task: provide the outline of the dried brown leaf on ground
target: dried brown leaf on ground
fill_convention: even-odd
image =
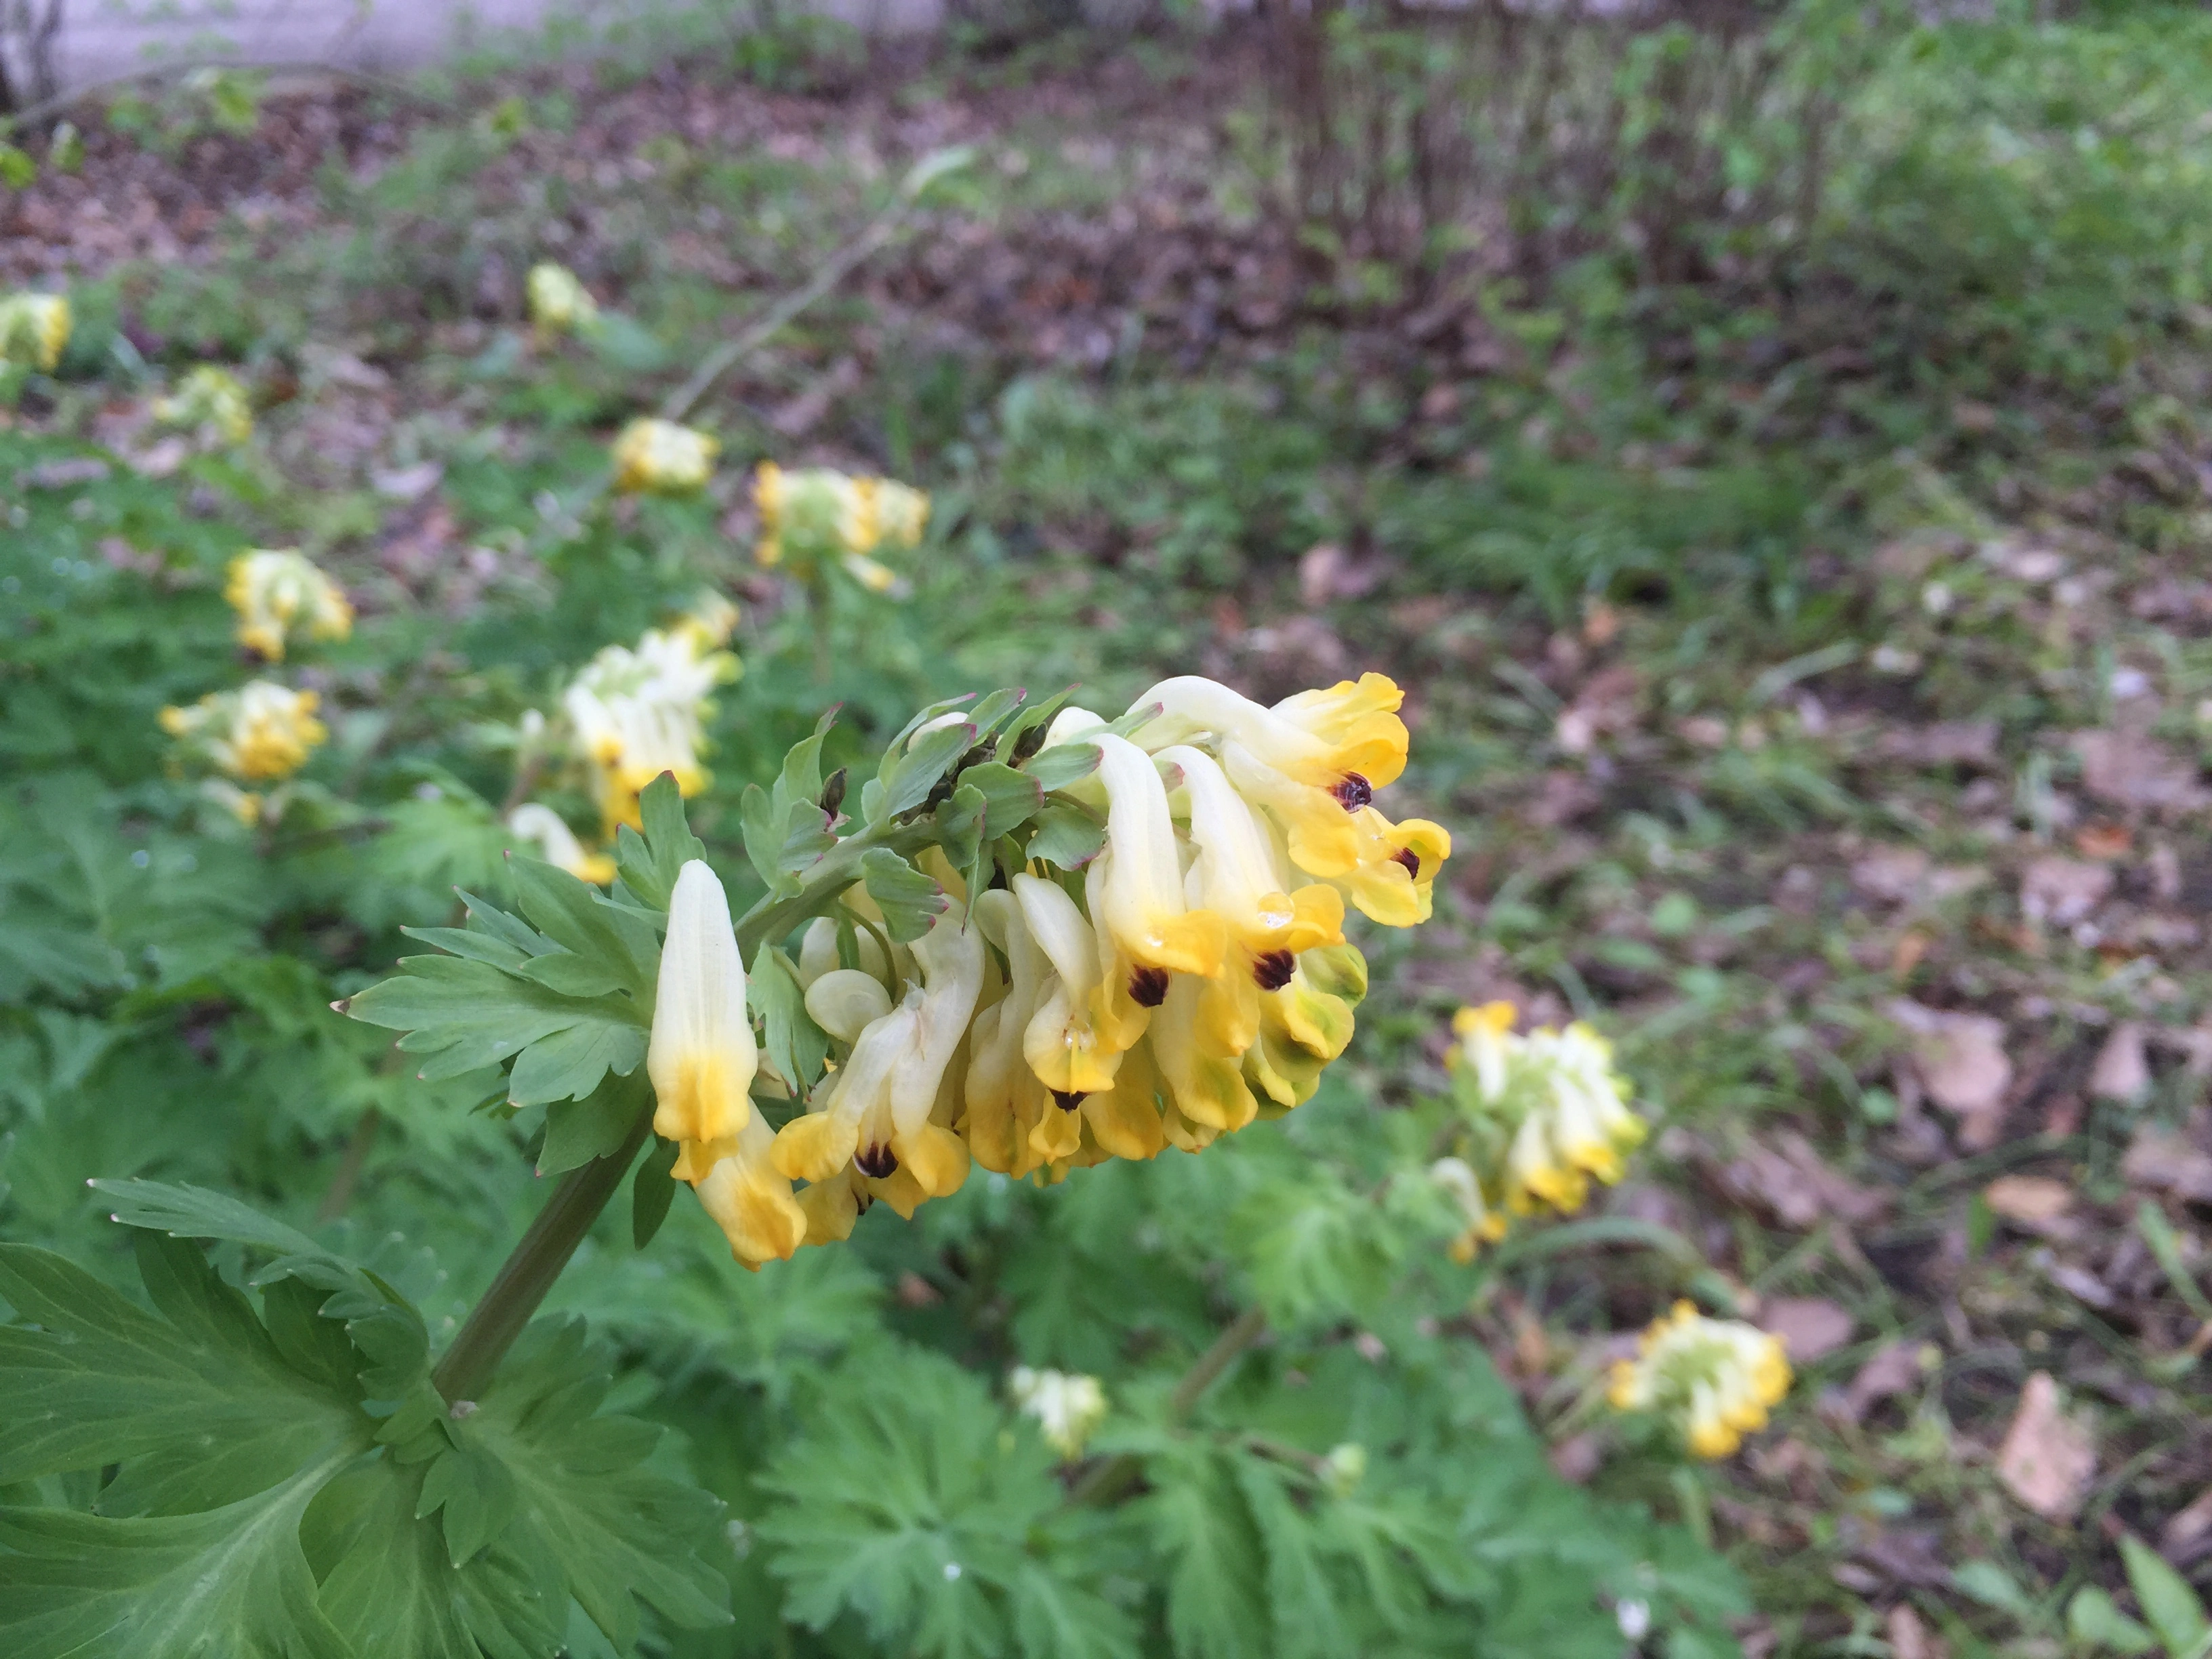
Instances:
[[[2051,1521],[2070,1519],[2085,1495],[2097,1464],[2094,1442],[2087,1428],[2063,1411],[2056,1383],[2047,1371],[2032,1374],[2023,1389],[2017,1409],[1998,1450],[1996,1468],[2000,1480],[2023,1505]]]
[[[2068,927],[2087,919],[2111,892],[2117,877],[2109,866],[2051,855],[2033,860],[2022,872],[2021,882],[2021,914],[2031,922]]]
[[[2195,764],[2179,757],[2148,734],[2131,731],[2103,729],[2075,732],[2069,743],[2081,763],[2083,785],[2093,796],[2112,805],[2140,810],[2193,808],[2205,804],[2205,792],[2198,786]]]
[[[1910,847],[1884,847],[1875,848],[1852,864],[1850,872],[1853,886],[1869,897],[1890,903],[1937,904],[1971,891],[1988,881],[1987,872],[1970,866],[1936,866],[1923,850]]]
[[[2170,1556],[2194,1553],[2194,1547],[2212,1531],[2212,1487],[2208,1487],[2187,1504],[2170,1516],[2160,1529],[2159,1548]]]
[[[1990,1016],[1932,1008],[1900,998],[1889,1004],[1888,1014],[1911,1038],[1911,1054],[1922,1084],[1930,1099],[1960,1119],[1960,1139],[1977,1151],[1995,1142],[2014,1068],[2004,1046],[2006,1030],[2002,1022]]]
[[[1949,1648],[1942,1639],[1929,1633],[1915,1609],[1908,1603],[1900,1602],[1890,1609],[1884,1626],[1893,1659],[1948,1659]]]
[[[1882,757],[1916,765],[1986,767],[1996,763],[1999,725],[1994,719],[1933,723],[1926,726],[1895,727],[1883,733],[1877,749]]]
[[[2089,1088],[2096,1097],[2133,1103],[2148,1093],[2152,1081],[2147,1054],[2145,1026],[2140,1022],[2129,1021],[2115,1025],[2100,1051],[2090,1074]]]
[[[1899,1340],[1886,1345],[1869,1358],[1842,1392],[1839,1405],[1851,1421],[1860,1420],[1876,1403],[1917,1389],[1926,1371],[1923,1357],[1930,1346],[1916,1340]]]
[[[1800,1231],[1808,1230],[1829,1215],[1853,1224],[1867,1220],[1887,1206],[1887,1194],[1855,1184],[1834,1170],[1802,1135],[1787,1131],[1777,1136],[1772,1146],[1753,1140],[1717,1171],[1722,1184],[1732,1195],[1767,1211],[1782,1224]]]
[[[1792,1364],[1808,1364],[1846,1345],[1850,1340],[1856,1322],[1849,1312],[1831,1300],[1810,1297],[1782,1297],[1766,1302],[1757,1322],[1763,1329],[1782,1339]]]
[[[2181,1134],[2164,1127],[2147,1126],[2136,1133],[2121,1163],[2124,1177],[2137,1185],[2169,1191],[2184,1199],[2197,1202],[2212,1202],[2212,1156],[2195,1146]]]
[[[1997,1178],[1983,1189],[1983,1199],[1996,1215],[2029,1231],[2047,1235],[2069,1235],[2077,1230],[2069,1223],[2068,1213],[2075,1202],[2075,1191],[2068,1183],[2047,1177],[2014,1175]]]

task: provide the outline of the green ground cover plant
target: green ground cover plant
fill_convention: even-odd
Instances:
[[[354,93],[262,100],[255,138],[196,132],[175,156],[82,115],[84,155],[9,196],[11,279],[73,304],[62,353],[14,347],[3,484],[0,1142],[0,1627],[24,1653],[2181,1653],[2201,1642],[2203,1232],[2206,654],[2203,106],[2212,36],[2187,9],[1899,27],[1844,111],[1818,219],[1777,255],[1666,285],[1601,222],[1541,276],[1476,260],[1396,289],[1285,222],[1234,41],[731,78],[714,63],[503,71],[423,107]],[[940,901],[1084,862],[1103,800],[1054,776],[1000,851],[959,803],[1023,794],[1019,732],[1062,689],[1109,713],[1179,672],[1274,700],[1374,670],[1407,690],[1407,797],[1452,836],[1425,927],[1350,926],[1366,963],[1355,1039],[1304,1102],[1206,1147],[1051,1174],[976,1165],[957,1191],[748,1272],[641,1122],[646,973],[688,854],[745,907],[827,854],[807,811],[874,825],[923,709],[1018,685],[895,812],[903,870],[865,880],[815,963],[884,974]],[[1486,1085],[1484,1042],[1581,1020],[1604,1034],[1649,1141],[1586,1181],[1510,1184],[1525,1081]],[[1627,1411],[1638,1332],[1681,1300],[1786,1341],[1796,1383],[1770,1427],[1696,1457],[1696,1409]],[[605,1206],[497,1368],[449,1390],[487,1291],[556,1189]],[[641,656],[680,647],[700,741],[656,787],[591,748],[593,713]],[[855,1052],[805,1010],[797,911],[745,950],[762,1053],[786,1082]],[[294,547],[343,595],[349,623],[243,644],[234,559]],[[174,710],[266,680],[290,697],[257,738],[308,752],[252,778]],[[667,412],[719,441],[702,483],[610,459],[628,422]],[[507,1000],[370,1023],[403,956]],[[911,481],[931,497],[915,538],[854,535],[852,479]],[[566,954],[558,1051],[512,1060],[529,963]],[[209,364],[235,377],[255,426],[227,429]],[[590,314],[542,303],[546,265],[573,271]],[[904,199],[915,162],[951,143],[969,154]],[[678,410],[710,352],[748,347]]]

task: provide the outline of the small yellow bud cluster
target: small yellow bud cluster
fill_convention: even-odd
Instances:
[[[598,320],[598,307],[592,296],[572,271],[556,263],[536,264],[528,273],[526,284],[528,309],[532,325],[541,339],[549,339],[560,335],[588,331]]]
[[[1366,964],[1342,933],[1347,901],[1379,922],[1404,927],[1425,918],[1449,837],[1433,823],[1391,823],[1370,804],[1375,789],[1402,771],[1407,746],[1396,685],[1374,674],[1264,707],[1210,681],[1182,678],[1154,686],[1112,727],[1094,713],[1064,708],[1047,728],[1039,752],[1073,744],[1096,748],[1096,769],[1066,791],[1102,822],[1103,844],[1077,875],[1033,860],[977,893],[934,848],[916,860],[942,890],[944,908],[920,939],[893,945],[865,884],[836,896],[846,922],[819,916],[801,936],[795,970],[809,1016],[829,1037],[834,1066],[781,1129],[756,1135],[743,1088],[711,1122],[662,1088],[660,1133],[686,1143],[679,1164],[749,1264],[848,1237],[860,1213],[879,1199],[902,1214],[961,1187],[971,1166],[1051,1181],[1109,1158],[1149,1159],[1171,1146],[1186,1152],[1307,1101],[1351,1038]],[[687,1075],[755,1073],[750,1030]],[[688,995],[684,961],[664,955],[661,996]],[[776,1079],[785,1093],[799,1093],[806,1079]]]
[[[242,445],[251,437],[254,426],[250,398],[244,386],[229,372],[213,365],[199,365],[186,374],[171,395],[155,401],[153,416],[165,423],[194,431],[210,431],[227,445]]]
[[[610,836],[619,824],[640,825],[639,793],[662,772],[672,772],[684,795],[692,797],[706,787],[703,721],[712,711],[709,695],[715,686],[736,679],[741,665],[734,654],[722,648],[738,617],[735,606],[715,595],[666,630],[647,630],[635,648],[611,645],[599,652],[562,694],[577,759],[586,768]]]
[[[1068,1462],[1079,1459],[1091,1436],[1107,1414],[1108,1402],[1100,1380],[1092,1376],[1018,1366],[1008,1376],[1008,1392],[1018,1409],[1037,1422],[1044,1439]]]
[[[327,729],[316,714],[319,699],[313,690],[295,690],[272,681],[257,680],[239,690],[209,694],[191,706],[164,708],[160,717],[162,729],[179,742],[185,751],[239,783],[272,785],[289,778],[327,738]],[[250,825],[260,819],[265,805],[261,793],[220,786],[210,793]]]
[[[344,640],[350,633],[355,614],[343,592],[328,574],[296,550],[254,550],[240,555],[231,562],[224,597],[239,616],[235,635],[240,644],[272,663],[284,659],[288,641],[304,638],[322,641]]]
[[[1610,1046],[1586,1024],[1515,1033],[1516,1010],[1509,1002],[1461,1010],[1454,1022],[1459,1041],[1449,1055],[1462,1121],[1454,1154],[1437,1160],[1430,1174],[1458,1206],[1467,1225],[1450,1247],[1455,1260],[1470,1261],[1483,1244],[1504,1237],[1509,1218],[1547,1208],[1566,1215],[1583,1206],[1591,1179],[1612,1185],[1625,1173],[1625,1154],[1644,1140],[1648,1127],[1627,1107],[1627,1084],[1613,1068]]]
[[[870,477],[854,477],[827,468],[787,471],[774,462],[763,462],[755,474],[754,497],[761,524],[755,558],[765,567],[787,566],[805,580],[815,580],[834,563],[868,592],[882,593],[896,586],[896,574],[871,556],[887,548],[911,550],[919,545],[927,526],[931,505],[927,494],[895,481]]]
[[[72,331],[72,311],[67,296],[25,292],[0,299],[0,362],[51,373],[58,367]]]
[[[642,418],[631,421],[617,438],[611,451],[615,489],[621,494],[688,495],[701,489],[708,482],[720,447],[717,440],[694,428],[661,419]]]
[[[1656,1411],[1668,1415],[1694,1455],[1705,1458],[1723,1458],[1736,1451],[1744,1435],[1765,1427],[1770,1410],[1785,1397],[1793,1378],[1782,1339],[1745,1323],[1705,1318],[1688,1301],[1680,1301],[1643,1334],[1638,1358],[1614,1364],[1607,1392],[1610,1405],[1621,1411]]]

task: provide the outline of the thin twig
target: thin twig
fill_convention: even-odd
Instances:
[[[0,135],[32,125],[96,94],[128,86],[184,76],[203,69],[243,70],[270,68],[330,74],[368,87],[398,94],[443,112],[459,113],[459,106],[400,81],[328,62],[311,61],[270,67],[237,60],[207,59],[148,67],[93,81],[0,118]]]

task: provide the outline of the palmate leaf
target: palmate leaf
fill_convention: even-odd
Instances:
[[[509,1550],[488,1547],[459,1567],[453,1565],[440,1523],[417,1519],[425,1475],[386,1455],[343,1472],[331,1481],[305,1516],[303,1539],[309,1556],[324,1572],[319,1602],[327,1618],[350,1637],[356,1659],[478,1659],[479,1648],[492,1659],[539,1659],[560,1648],[565,1610],[555,1585],[551,1595]]]
[[[815,1400],[812,1418],[758,1481],[781,1500],[758,1527],[776,1549],[770,1568],[788,1585],[788,1615],[818,1630],[847,1613],[857,1615],[878,1648],[944,1659],[1049,1652],[1121,1659],[1137,1651],[1131,1621],[1097,1591],[1097,1561],[1060,1534],[1083,1521],[1066,1516],[1048,1452],[1032,1430],[1013,1430],[976,1378],[933,1353],[876,1349],[849,1364]]]
[[[223,1196],[147,1182],[112,1182],[119,1213],[140,1226],[141,1268],[158,1316],[142,1311],[62,1259],[27,1247],[0,1247],[0,1291],[21,1322],[0,1328],[0,1485],[66,1474],[85,1480],[95,1510],[0,1509],[0,1652],[11,1659],[550,1659],[565,1645],[573,1598],[624,1652],[635,1649],[645,1603],[672,1625],[726,1623],[726,1589],[700,1552],[714,1540],[719,1502],[643,1468],[663,1431],[634,1419],[596,1414],[611,1382],[572,1319],[533,1325],[473,1413],[457,1421],[439,1402],[398,1444],[388,1389],[396,1379],[375,1345],[421,1317],[375,1273]],[[234,1240],[269,1261],[261,1306],[218,1276],[198,1245],[164,1231]],[[427,1390],[427,1353],[416,1340],[414,1377]]]
[[[121,1465],[99,1505],[109,1516],[204,1509],[260,1492],[334,1445],[366,1446],[374,1426],[355,1405],[359,1395],[341,1327],[313,1318],[313,1292],[289,1280],[269,1293],[284,1346],[255,1316],[245,1296],[221,1282],[196,1244],[142,1233],[138,1240],[141,1274],[162,1318],[147,1314],[64,1258],[26,1246],[0,1246],[0,1296],[40,1329],[0,1326],[0,1486],[71,1470]]]
[[[1195,1441],[1170,1446],[1148,1462],[1147,1475],[1156,1490],[1140,1503],[1141,1517],[1149,1524],[1165,1568],[1167,1622],[1176,1651],[1187,1659],[1267,1659],[1273,1649],[1267,1553],[1261,1534],[1236,1480],[1231,1454]]]
[[[331,1450],[260,1493],[193,1514],[118,1519],[64,1510],[0,1509],[0,1634],[12,1659],[199,1659],[216,1653],[241,1659],[350,1659],[353,1650],[318,1604],[318,1587],[299,1540],[301,1518],[321,1486],[356,1453],[344,1447]]]
[[[535,1565],[552,1605],[571,1595],[611,1642],[626,1650],[637,1639],[640,1601],[677,1626],[697,1629],[728,1622],[726,1586],[700,1551],[713,1540],[722,1505],[708,1494],[647,1472],[641,1467],[662,1437],[658,1426],[621,1416],[594,1416],[611,1379],[586,1346],[582,1322],[554,1318],[532,1324],[473,1413],[453,1426],[453,1443],[426,1479],[419,1509],[441,1510],[449,1554],[465,1562],[492,1544]]]

